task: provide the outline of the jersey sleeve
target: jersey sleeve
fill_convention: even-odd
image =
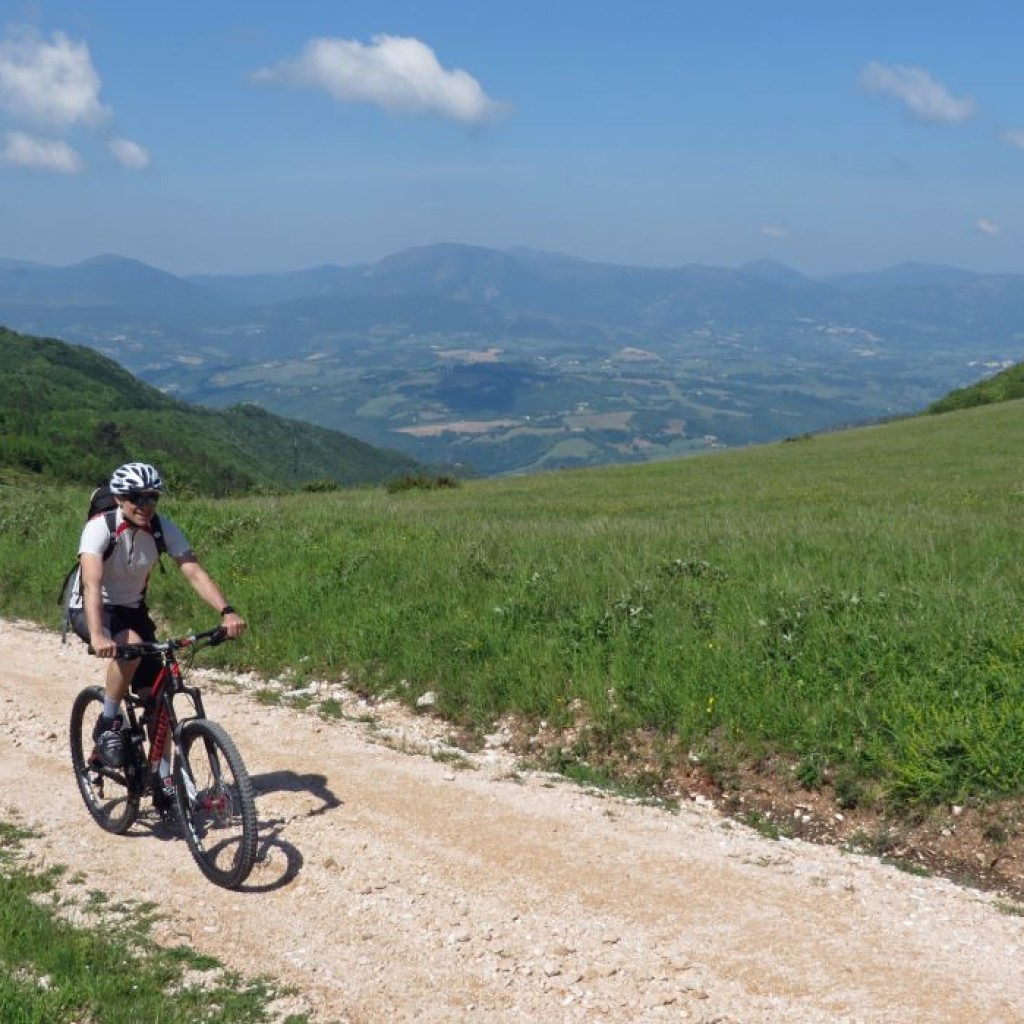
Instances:
[[[167,519],[161,516],[160,521],[167,552],[171,557],[176,559],[192,553],[192,548],[180,527],[172,520]]]
[[[79,554],[89,553],[102,557],[106,550],[110,537],[110,532],[103,516],[99,516],[88,521],[82,531],[79,547]]]

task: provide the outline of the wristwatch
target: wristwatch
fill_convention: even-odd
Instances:
[[[220,609],[220,616],[222,617],[228,614],[237,614],[232,606],[229,604]]]

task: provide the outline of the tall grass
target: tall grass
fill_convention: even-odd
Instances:
[[[1009,404],[665,463],[474,482],[439,490],[372,490],[165,504],[253,628],[243,643],[224,648],[225,663],[303,678],[352,671],[360,687],[412,699],[430,688],[450,718],[483,728],[509,712],[557,726],[587,725],[574,753],[581,758],[606,753],[645,735],[666,758],[785,756],[809,784],[830,777],[853,801],[873,787],[900,802],[934,803],[1020,792],[1024,783],[1024,656],[1022,540],[1024,404]],[[0,612],[54,623],[53,591],[74,548],[84,494],[0,487]],[[152,582],[153,602],[175,629],[210,619],[173,572]]]

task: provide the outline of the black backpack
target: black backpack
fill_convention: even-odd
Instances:
[[[106,484],[93,490],[90,500],[86,522],[103,515],[105,519],[109,536],[108,543],[102,555],[105,562],[114,551],[119,535],[127,528],[123,523],[120,533],[117,526],[117,503],[116,496]],[[65,576],[60,591],[57,604],[62,607],[62,641],[66,641],[66,636],[70,621],[70,602],[80,588],[80,566],[77,559]],[[150,522],[150,530],[157,547],[159,565],[161,572],[165,571],[161,558],[167,551],[166,543],[158,516],[154,514]]]

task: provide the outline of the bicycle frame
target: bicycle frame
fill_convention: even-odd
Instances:
[[[141,727],[145,726],[149,747],[147,756],[134,758],[136,772],[140,764],[145,764],[148,770],[141,779],[131,780],[138,791],[144,792],[149,782],[159,771],[160,762],[168,739],[177,747],[180,742],[180,731],[183,723],[192,719],[206,717],[201,693],[198,687],[186,685],[176,651],[192,648],[207,640],[206,647],[222,642],[225,634],[222,628],[177,639],[156,643],[138,643],[118,646],[118,657],[126,660],[135,657],[160,657],[160,666],[153,681],[136,692],[134,685],[124,701],[131,733],[137,743],[141,742]],[[184,694],[191,702],[195,713],[179,718],[174,705],[174,697]],[[185,779],[190,798],[194,798],[195,792],[190,779]]]
[[[154,681],[138,692],[129,693],[125,705],[132,736],[139,736],[139,726],[145,726],[146,736],[150,742],[150,750],[145,760],[152,773],[158,771],[168,738],[177,744],[182,724],[192,718],[206,718],[206,710],[203,706],[203,696],[198,686],[186,686],[176,654],[177,649],[196,645],[196,637],[187,637],[182,641],[174,641],[161,644],[145,644],[145,652],[152,656],[158,653],[153,647],[163,648],[159,651],[161,664]],[[179,718],[174,707],[174,698],[180,694],[187,696],[196,713]],[[137,714],[139,709],[143,710],[141,716]],[[156,720],[152,717],[156,711]]]

